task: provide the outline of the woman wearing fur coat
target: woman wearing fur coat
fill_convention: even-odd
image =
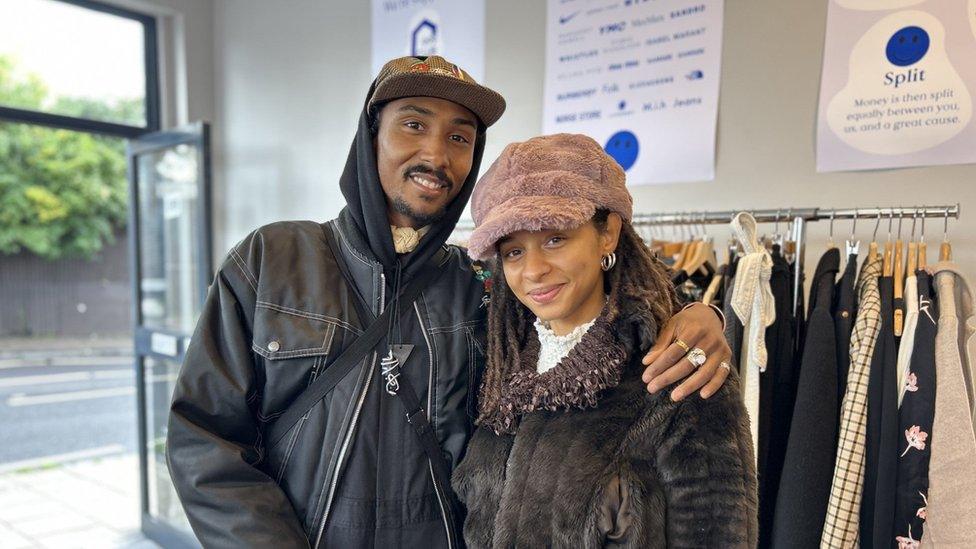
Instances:
[[[477,260],[490,260],[493,283],[489,308],[488,362],[479,397],[478,429],[453,477],[454,488],[467,511],[463,534],[469,547],[755,547],[757,538],[757,489],[750,433],[735,374],[707,401],[696,395],[674,403],[666,390],[650,395],[641,377],[641,358],[678,306],[667,268],[654,257],[631,226],[632,202],[621,167],[594,141],[586,136],[560,134],[509,145],[475,188],[472,206],[476,225],[468,252]],[[686,352],[689,372],[707,360],[709,350],[691,349],[678,339],[664,352]]]

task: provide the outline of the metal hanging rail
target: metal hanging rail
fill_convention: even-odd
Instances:
[[[883,207],[857,208],[786,208],[753,210],[745,209],[722,211],[691,211],[660,213],[639,213],[634,215],[633,225],[688,225],[729,223],[735,215],[743,211],[748,212],[760,223],[788,222],[800,219],[806,222],[834,219],[874,219],[878,217],[918,217],[937,218],[950,217],[958,220],[960,209],[960,204],[945,206]]]
[[[840,219],[881,219],[885,217],[898,217],[958,219],[960,212],[960,204],[935,206],[847,208],[786,208],[753,210],[697,211],[662,213],[636,213],[631,223],[635,226],[687,225],[724,224],[731,222],[734,216],[743,211],[749,212],[759,223],[773,223],[786,222],[791,224],[792,239],[796,244],[796,267],[794,271],[794,296],[793,311],[795,316],[799,307],[803,302],[803,268],[805,257],[805,223],[826,220],[834,221]]]

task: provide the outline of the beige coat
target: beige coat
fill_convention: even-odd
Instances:
[[[976,356],[976,303],[969,284],[954,262],[941,262],[933,266],[938,293],[940,313],[936,343],[936,373],[937,381],[935,415],[933,426],[925,527],[921,542],[924,547],[951,548],[970,548],[976,546],[976,393],[976,373],[973,361]]]

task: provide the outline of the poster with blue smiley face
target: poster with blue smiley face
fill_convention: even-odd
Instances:
[[[633,133],[627,130],[623,130],[615,133],[609,138],[604,148],[607,153],[616,160],[625,171],[629,170],[635,163],[639,152],[639,145],[637,136]]]
[[[913,65],[922,59],[928,51],[930,43],[929,34],[923,29],[917,26],[909,26],[900,29],[891,36],[886,45],[886,56],[891,63],[900,67]]]

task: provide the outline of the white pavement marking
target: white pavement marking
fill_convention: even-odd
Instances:
[[[131,356],[115,356],[67,357],[37,358],[22,358],[0,359],[0,369],[9,369],[44,366],[78,367],[93,366],[121,366],[134,364],[135,359]]]
[[[0,388],[5,387],[38,385],[45,384],[114,379],[126,379],[134,377],[134,373],[130,370],[100,370],[91,372],[74,372],[54,374],[33,375],[7,378],[0,378]]]
[[[126,448],[118,444],[114,444],[72,452],[28,459],[19,461],[0,464],[0,474],[27,469],[31,469],[41,467],[73,461],[103,457],[111,455],[120,454],[126,452]]]
[[[6,404],[11,407],[15,407],[66,402],[131,395],[135,393],[135,387],[117,387],[111,388],[36,395],[26,395],[21,393],[13,395],[7,399]]]

